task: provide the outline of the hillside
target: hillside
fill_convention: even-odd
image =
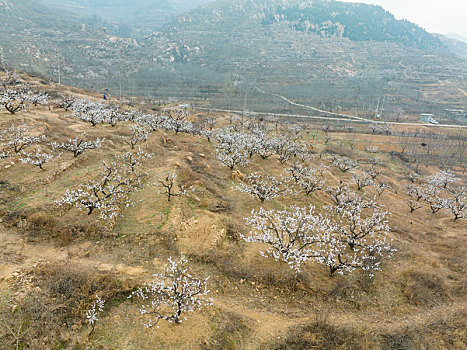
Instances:
[[[162,105],[140,98],[106,101],[119,106],[125,117],[111,126],[105,118],[93,126],[89,121],[100,114],[80,114],[80,102],[75,102],[75,113],[63,110],[59,93],[103,103],[101,95],[69,87],[46,84],[25,74],[20,78],[35,90],[45,90],[50,96],[48,106],[31,107],[14,115],[0,109],[1,150],[0,171],[0,283],[0,348],[63,349],[374,349],[464,348],[467,344],[467,273],[467,237],[465,217],[456,220],[448,209],[433,211],[439,198],[449,199],[452,191],[466,185],[466,130],[434,127],[354,123],[349,120],[330,123],[324,120],[285,120],[207,112],[171,104]],[[286,211],[281,215],[292,216],[313,205],[317,214],[342,221],[331,194],[346,182],[357,197],[348,197],[349,203],[363,196],[376,201],[357,214],[369,219],[355,230],[373,230],[366,239],[355,238],[361,249],[381,234],[387,242],[360,261],[360,248],[339,248],[339,260],[356,253],[350,265],[331,275],[329,267],[320,259],[305,260],[298,271],[290,268],[295,262],[261,256],[269,244],[249,242],[246,238],[255,230],[246,220],[255,210]],[[159,321],[159,328],[145,329],[140,308],[142,300],[127,297],[153,275],[162,273],[169,257],[179,258],[181,252],[186,255],[191,276],[207,279],[213,305],[188,314],[181,324]],[[142,176],[136,190],[91,212],[59,201],[84,184],[91,184],[107,174],[102,162],[111,167],[121,161],[129,151],[136,159],[139,146],[148,155],[132,164]],[[262,201],[238,189],[249,184],[248,176],[254,172],[279,178],[294,191],[279,191]],[[285,169],[315,168],[312,174],[325,183],[306,194],[302,182],[283,178]],[[89,149],[74,157],[73,152],[50,147],[76,137],[89,141],[104,139],[98,149]],[[229,143],[235,149],[253,149],[251,155],[243,154],[243,162],[230,170],[221,154],[228,151]],[[11,126],[29,128],[22,136],[35,138],[18,153],[13,150]],[[97,295],[106,301],[93,330],[86,317]],[[176,174],[174,193],[185,192],[168,200],[165,190],[156,184],[172,173]],[[40,168],[23,159],[38,149],[54,156]],[[128,143],[137,127],[153,127],[146,141],[140,140],[133,151]],[[405,187],[433,189],[438,196],[418,200],[408,195]],[[283,151],[291,148],[267,148],[271,140],[284,140],[298,149],[294,155]],[[355,178],[374,175],[374,182],[358,190]],[[371,226],[383,214],[389,226]],[[115,209],[116,216],[106,217],[107,209]],[[441,170],[445,171],[446,178],[434,175]],[[308,221],[302,232],[313,229]],[[342,233],[331,231],[337,241]],[[330,249],[329,264],[336,255]],[[286,222],[294,228],[294,218]],[[411,212],[407,203],[418,208]]]
[[[265,96],[256,95],[254,89],[257,85],[267,92],[275,92],[302,103],[335,109],[337,105],[360,109],[364,113],[374,113],[378,99],[385,95],[388,99],[387,107],[391,113],[396,113],[397,108],[409,108],[413,111],[428,110],[441,111],[443,104],[465,106],[465,80],[467,75],[465,61],[451,53],[439,38],[406,21],[398,21],[390,14],[379,7],[369,5],[335,2],[315,2],[308,6],[302,2],[290,1],[285,5],[280,1],[256,1],[219,1],[180,17],[172,27],[168,27],[165,32],[169,37],[176,41],[199,45],[203,51],[191,61],[216,72],[232,74],[231,82],[237,86],[234,96],[229,96],[223,88],[225,99],[219,103],[225,106],[233,105],[242,106],[246,91],[253,95],[250,101],[252,109],[261,104],[271,108],[279,103]]]
[[[329,111],[339,110],[370,117],[384,105],[384,116],[394,119],[406,114],[434,113],[443,118],[451,118],[444,110],[465,110],[467,76],[463,44],[430,34],[411,22],[397,20],[381,7],[332,1],[318,1],[314,2],[267,0],[216,1],[191,10],[169,22],[158,32],[151,32],[146,25],[166,23],[166,19],[160,19],[161,12],[171,18],[185,9],[181,1],[143,1],[129,9],[130,2],[105,2],[47,0],[48,7],[34,0],[28,0],[17,3],[3,0],[9,6],[0,7],[0,55],[1,63],[50,77],[56,81],[60,72],[62,81],[74,85],[117,94],[133,94],[209,101],[211,105],[224,108],[282,112],[291,106],[266,93],[275,93],[297,102]],[[56,20],[58,5],[65,15]],[[83,12],[105,18],[83,16]],[[134,18],[130,24],[125,18]]]
[[[262,24],[269,25],[283,21],[296,30],[315,33],[325,37],[334,37],[347,38],[353,41],[365,41],[394,42],[408,46],[426,49],[434,49],[442,47],[442,42],[416,25],[406,20],[396,20],[393,15],[379,6],[360,4],[348,4],[343,2],[315,1],[308,3],[298,3],[294,5],[280,6],[265,11]]]
[[[91,19],[96,17],[116,26],[119,33],[125,32],[128,35],[132,34],[141,36],[160,29],[166,24],[171,21],[177,16],[192,9],[209,2],[209,0],[192,0],[188,2],[177,0],[148,0],[130,1],[126,0],[114,1],[103,0],[99,1],[83,0],[45,0],[40,2],[49,8],[73,15],[79,14],[81,20]]]
[[[131,37],[120,37],[102,22],[95,20],[99,25],[90,25],[83,19],[69,18],[65,15],[57,17],[55,10],[44,6],[33,0],[26,0],[19,2],[5,2],[0,11],[0,65],[10,65],[58,81],[60,72],[61,81],[102,91],[110,88],[113,91],[123,89],[127,92],[142,92],[141,87],[137,89],[143,82],[135,80],[140,72],[170,70],[173,63],[189,61],[191,56],[196,53],[196,48],[190,48],[171,41],[160,33],[152,33],[141,43]]]

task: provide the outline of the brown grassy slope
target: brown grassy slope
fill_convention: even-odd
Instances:
[[[169,172],[177,172],[181,183],[193,185],[195,191],[187,197],[176,199],[169,204],[153,185],[134,195],[136,205],[125,210],[115,224],[109,227],[95,217],[74,209],[56,207],[53,203],[69,188],[74,188],[97,173],[102,159],[109,159],[127,149],[119,137],[129,133],[129,123],[114,127],[99,125],[94,128],[58,110],[51,112],[41,107],[12,117],[1,111],[0,126],[25,123],[48,135],[50,140],[60,140],[85,132],[89,138],[104,137],[108,140],[102,150],[91,151],[75,159],[69,154],[45,166],[44,171],[10,158],[3,162],[0,173],[2,195],[0,237],[0,299],[2,323],[17,330],[24,320],[28,331],[21,339],[33,349],[63,348],[128,349],[307,349],[316,348],[339,349],[409,349],[430,348],[463,349],[466,344],[466,293],[467,233],[465,220],[454,221],[444,211],[433,215],[427,207],[409,215],[403,192],[405,166],[382,152],[375,156],[382,160],[383,180],[394,188],[377,199],[391,211],[390,223],[397,252],[392,259],[384,259],[383,270],[372,279],[359,272],[346,276],[330,276],[324,267],[311,264],[295,280],[293,272],[283,264],[265,259],[258,255],[259,246],[245,243],[238,239],[238,232],[248,232],[243,220],[260,202],[232,189],[231,171],[216,161],[213,146],[201,137],[154,132],[143,148],[154,155],[145,165],[148,185]],[[193,314],[181,325],[161,324],[159,329],[150,331],[142,327],[137,303],[126,299],[130,290],[160,271],[168,256],[187,253],[194,275],[209,276],[214,306]],[[330,199],[323,191],[311,195],[281,198],[265,203],[266,208],[313,204],[319,210]],[[96,293],[107,299],[106,309],[91,338],[84,317]],[[284,169],[274,157],[267,160],[257,158],[241,171],[245,174],[256,170],[277,175]],[[331,167],[327,179],[329,186],[351,177]],[[345,149],[340,150],[362,161],[370,156],[361,150]],[[10,349],[15,338],[5,329],[0,334],[5,340],[0,347]],[[319,139],[318,152],[326,148]],[[328,148],[334,150],[341,147],[331,143]],[[161,137],[171,140],[164,144]]]

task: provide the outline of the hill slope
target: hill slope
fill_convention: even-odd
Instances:
[[[370,115],[380,108],[383,100],[385,111],[391,114],[430,112],[441,113],[446,109],[466,109],[466,61],[451,51],[464,52],[463,47],[428,33],[411,22],[395,20],[391,14],[377,6],[329,1],[305,2],[301,1],[259,0],[218,1],[193,10],[165,26],[161,32],[142,36],[135,23],[126,25],[84,20],[80,11],[112,14],[114,22],[133,17],[139,23],[162,23],[156,13],[174,13],[184,8],[181,1],[144,1],[128,10],[129,1],[120,1],[109,7],[106,1],[94,2],[79,0],[62,2],[47,0],[49,6],[63,6],[71,15],[57,22],[53,11],[32,0],[27,0],[0,10],[0,18],[4,23],[0,28],[0,51],[6,64],[47,75],[57,79],[59,65],[63,81],[81,86],[120,93],[207,98],[216,106],[281,111],[285,106],[275,98],[258,92],[257,88],[285,96],[292,100],[329,110],[347,109]]]
[[[110,23],[123,27],[129,33],[133,31],[146,33],[159,29],[179,15],[210,1],[211,0],[190,0],[189,2],[177,0],[140,0],[136,1],[122,0],[117,1],[101,0],[97,1],[85,0],[43,0],[42,4],[54,10],[60,10],[70,14],[79,14],[79,18],[87,18],[98,17]],[[120,28],[121,32],[124,29]]]
[[[281,164],[276,153],[264,160],[258,153],[233,171],[219,161],[216,151],[217,141],[200,135],[157,129],[138,147],[153,155],[136,167],[147,174],[142,190],[129,193],[133,206],[118,202],[118,216],[113,220],[99,220],[100,208],[91,215],[74,207],[56,204],[66,193],[102,177],[102,160],[110,164],[126,152],[134,152],[126,142],[130,139],[135,122],[125,121],[113,127],[107,124],[93,126],[52,104],[51,109],[40,105],[13,116],[0,109],[0,132],[15,126],[29,126],[33,136],[47,135],[47,141],[25,147],[28,154],[38,147],[55,157],[42,169],[20,161],[23,156],[12,151],[9,158],[0,159],[0,320],[0,349],[10,350],[17,342],[10,329],[28,328],[18,342],[21,347],[33,349],[242,349],[401,349],[436,348],[463,349],[467,343],[466,325],[467,265],[465,219],[454,220],[453,215],[444,209],[433,214],[428,204],[420,200],[421,208],[411,213],[405,202],[409,200],[405,187],[410,184],[407,174],[416,169],[423,175],[412,186],[418,186],[442,166],[452,168],[461,182],[448,184],[448,190],[465,184],[465,135],[453,130],[408,126],[396,126],[387,134],[372,134],[367,125],[351,124],[352,129],[341,127],[323,133],[322,125],[309,121],[294,126],[250,118],[230,119],[228,114],[209,113],[215,121],[215,129],[234,127],[239,130],[306,142],[306,152]],[[330,276],[329,267],[312,261],[303,264],[299,273],[290,269],[287,263],[260,256],[266,246],[241,239],[253,228],[245,220],[253,211],[315,206],[317,214],[332,214],[323,206],[334,203],[324,188],[338,186],[342,180],[357,192],[352,176],[372,169],[377,185],[365,187],[357,193],[374,199],[383,210],[390,210],[389,218],[391,246],[397,249],[393,255],[381,257],[381,270],[371,279],[364,270]],[[127,297],[133,289],[154,278],[153,273],[162,273],[167,257],[178,257],[181,251],[188,257],[191,275],[201,278],[209,276],[209,297],[214,298],[214,305],[186,315],[189,319],[176,325],[160,320],[158,329],[148,330],[142,326],[141,300]],[[246,181],[244,176],[256,172],[277,177],[293,165],[311,166],[323,175],[325,187],[308,195],[301,190],[292,195],[287,192],[263,202],[235,189]],[[62,143],[78,137],[89,141],[106,138],[101,148],[87,151],[75,158],[71,152],[50,148],[50,142]],[[169,200],[154,184],[171,173],[177,174],[176,183],[190,189],[186,195]],[[22,76],[30,85],[55,97],[60,92],[98,101],[99,97],[74,88],[42,85],[35,79]],[[97,295],[107,301],[93,333],[85,317]],[[136,98],[120,108],[161,115],[163,107]],[[358,162],[358,168],[344,173],[331,163],[331,156],[346,156]],[[199,127],[209,114],[190,109],[187,119]],[[1,153],[6,147],[11,134],[3,134]],[[377,196],[379,182],[390,187]],[[370,219],[363,227],[376,230]],[[448,191],[442,188],[441,197],[449,196]]]
[[[303,1],[241,0],[236,2],[218,1],[181,17],[164,31],[174,41],[200,45],[202,52],[192,61],[215,72],[234,74],[233,82],[238,86],[238,81],[245,82],[247,86],[261,86],[264,90],[279,93],[295,100],[308,101],[315,105],[322,103],[327,105],[350,104],[354,107],[371,104],[371,110],[375,110],[379,96],[392,95],[388,108],[397,99],[416,104],[414,110],[435,108],[431,104],[433,93],[445,91],[443,99],[460,107],[466,104],[465,93],[456,88],[464,89],[467,74],[465,61],[449,51],[439,38],[406,21],[396,21],[393,16],[379,7],[370,5],[319,1],[307,6]],[[241,105],[247,89],[245,86],[242,92],[237,91],[238,99],[231,104]]]

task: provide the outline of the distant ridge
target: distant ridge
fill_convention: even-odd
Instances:
[[[459,34],[452,33],[448,33],[447,35],[446,33],[446,37],[467,43],[467,37],[463,36]]]

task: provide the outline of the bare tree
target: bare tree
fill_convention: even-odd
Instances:
[[[171,201],[173,197],[180,197],[186,194],[187,192],[187,188],[186,190],[184,186],[178,186],[179,188],[177,192],[176,187],[176,181],[177,175],[173,173],[170,174],[162,180],[158,180],[155,184],[157,186],[161,188],[163,194],[167,195],[167,198],[169,202]]]
[[[419,201],[412,199],[414,198],[409,198],[405,203],[407,204],[410,209],[411,214],[412,213],[417,210],[423,207],[422,203]]]

